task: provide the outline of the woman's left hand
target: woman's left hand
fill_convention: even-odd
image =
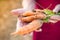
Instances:
[[[51,16],[49,22],[55,23],[59,21],[60,21],[60,15],[53,15],[55,16]],[[60,10],[60,4],[58,4],[58,6],[57,4],[53,10],[53,12],[58,13]]]

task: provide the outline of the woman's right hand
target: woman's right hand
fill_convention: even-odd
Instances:
[[[13,35],[14,35],[19,31],[20,27],[24,26],[26,23],[23,23],[20,19],[20,17],[18,17],[16,25],[16,31],[10,34]],[[18,16],[26,11],[26,10],[22,8],[20,9],[15,9],[11,11],[11,14],[16,15],[14,16]]]

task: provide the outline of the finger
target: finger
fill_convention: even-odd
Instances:
[[[58,15],[53,15],[55,16],[51,16],[50,19],[60,21],[60,16]]]
[[[56,20],[50,20],[47,22],[55,23],[59,21]]]
[[[53,10],[53,12],[59,13],[57,12],[60,11],[60,4],[58,4],[58,6],[57,4]]]
[[[18,15],[26,11],[26,10],[22,8],[20,9],[15,9],[10,12],[14,15]]]

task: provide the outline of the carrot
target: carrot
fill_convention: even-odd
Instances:
[[[24,35],[29,33],[33,31],[38,29],[38,28],[42,26],[43,22],[42,21],[37,19],[38,20],[33,20],[32,22],[27,25],[26,25],[21,28],[20,29],[19,31],[14,34]]]
[[[42,13],[36,13],[36,15],[29,16],[20,18],[20,20],[22,20],[24,22],[30,22],[36,19],[45,19],[46,17],[46,15]]]
[[[43,13],[40,13],[36,15],[36,18],[39,19],[45,19],[46,17],[47,16]]]
[[[47,17],[44,15],[35,15],[35,16],[23,17],[19,19],[23,21],[21,22],[30,22],[36,19],[45,19]]]
[[[34,20],[35,18],[35,16],[29,16],[27,17],[23,17],[19,19],[23,22],[30,22]]]
[[[25,25],[22,27],[17,32],[12,33],[14,36],[15,34],[24,35],[32,32],[36,30],[42,26],[43,22],[41,19],[45,19],[46,18],[46,13],[47,15],[54,15],[54,14],[52,14],[53,12],[50,11],[50,10],[39,10],[39,9],[36,9],[35,12],[34,11],[27,11],[21,15],[23,17],[20,18],[20,20],[22,20],[22,22],[31,22],[26,25]],[[45,14],[44,13],[45,13]],[[51,13],[51,14],[50,14]]]
[[[24,16],[30,16],[36,14],[34,12],[30,11],[26,11],[26,12],[21,15]]]

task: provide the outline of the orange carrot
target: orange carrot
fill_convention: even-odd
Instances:
[[[31,16],[35,14],[34,12],[30,11],[26,11],[26,12],[21,15],[24,16]]]
[[[23,22],[30,22],[34,20],[35,18],[35,16],[29,16],[27,17],[23,17],[19,19]]]
[[[20,28],[21,29],[17,32],[13,33],[15,36],[15,34],[24,35],[34,31],[35,30],[36,30],[40,27],[42,26],[43,22],[40,20],[33,20],[32,22],[27,25],[24,26]]]
[[[46,17],[47,16],[43,13],[40,13],[36,15],[36,18],[39,19],[45,19]]]
[[[22,20],[24,22],[30,22],[36,19],[45,19],[46,17],[46,15],[42,13],[36,13],[36,15],[29,16],[20,18],[20,20]]]

